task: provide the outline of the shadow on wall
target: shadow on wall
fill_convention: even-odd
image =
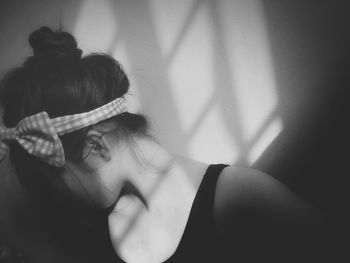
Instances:
[[[345,193],[340,190],[347,186],[345,177],[347,155],[346,151],[349,147],[349,131],[347,127],[350,74],[349,68],[350,62],[350,32],[345,22],[348,21],[347,12],[350,8],[350,4],[319,3],[307,4],[301,1],[288,2],[264,1],[267,19],[272,40],[275,44],[273,55],[278,78],[278,93],[282,108],[281,113],[285,123],[285,129],[269,147],[254,166],[267,172],[280,179],[309,199],[328,209],[336,208],[340,203],[344,203],[348,199],[338,196]],[[336,198],[339,202],[331,203],[332,198]],[[292,70],[286,70],[289,64]]]
[[[155,133],[163,144],[172,151],[195,158],[199,156],[208,162],[217,160],[247,166],[252,162],[252,152],[272,123],[278,119],[278,101],[274,99],[274,85],[266,46],[260,12],[260,6],[255,1],[227,3],[203,0],[191,1],[183,19],[173,21],[169,17],[170,22],[181,24],[173,34],[169,51],[164,52],[164,41],[159,32],[154,6],[157,1],[111,1],[111,12],[115,12],[114,18],[118,28],[109,50],[123,49],[134,74],[143,110],[154,120]],[[244,28],[244,36],[237,26],[232,31],[230,23],[244,23],[247,19],[249,25]],[[228,19],[231,10],[239,17],[232,21]],[[229,10],[224,20],[221,15],[224,9]],[[232,42],[241,40],[237,47],[233,48]],[[203,61],[209,69],[203,69],[203,65],[195,60]],[[244,9],[245,17],[240,13],[239,9]],[[251,53],[260,55],[253,59]],[[254,72],[264,71],[260,74],[254,74]],[[261,43],[261,47],[254,42]],[[262,99],[258,100],[263,92]],[[207,49],[201,48],[208,45]],[[275,131],[274,136],[280,131]],[[192,35],[196,35],[194,41]]]
[[[328,75],[332,65],[338,65],[349,52],[350,40],[350,30],[348,26],[349,20],[348,15],[350,11],[350,4],[346,1],[302,1],[298,0],[294,1],[274,1],[262,0],[262,5],[265,15],[269,38],[271,45],[273,64],[276,74],[278,98],[280,106],[280,114],[283,119],[284,123],[296,122],[298,118],[310,109],[314,103],[317,103],[318,97],[317,92],[327,87],[320,86],[320,80],[325,80],[324,75]]]
[[[149,102],[149,105],[143,103],[143,110],[148,111],[154,120],[162,120],[162,126],[171,131],[176,131],[176,135],[171,140],[162,138],[159,139],[167,142],[174,147],[178,147],[181,149],[186,149],[186,139],[180,129],[181,125],[179,118],[178,113],[170,87],[170,83],[167,70],[169,61],[165,60],[161,53],[161,49],[157,40],[158,39],[151,13],[150,7],[147,1],[138,1],[131,4],[126,1],[110,1],[111,7],[115,13],[115,18],[119,27],[118,34],[112,42],[119,42],[118,39],[123,42],[126,54],[131,63],[134,67],[145,71],[141,74],[147,77],[147,86],[142,86],[139,90],[139,97],[142,102]],[[157,104],[156,108],[153,103]]]
[[[326,245],[323,249],[333,256],[334,262],[344,256],[347,249],[345,241],[350,232],[348,224],[349,220],[350,181],[348,177],[348,151],[350,146],[348,116],[350,109],[349,102],[350,94],[349,90],[350,84],[350,32],[348,26],[348,13],[350,5],[344,2],[327,2],[307,3],[300,1],[264,1],[265,10],[272,41],[274,43],[273,52],[278,79],[278,93],[282,108],[281,113],[285,122],[285,128],[277,138],[254,165],[255,168],[265,171],[283,182],[309,202],[318,207],[325,213],[329,220],[328,228],[324,230],[322,238]]]
[[[29,34],[43,25],[52,26],[50,27],[58,28],[60,23],[62,6],[62,1],[48,1],[34,0],[30,1],[12,0],[0,1],[0,16],[1,40],[0,47],[1,45],[0,76],[1,77],[11,68],[19,65],[23,63],[23,59],[27,57],[32,53],[30,47],[27,43]],[[79,8],[82,1],[78,0],[79,1],[71,1],[70,6],[72,18],[76,18],[79,12]],[[67,18],[66,24],[70,26],[72,21]]]
[[[349,190],[350,184],[348,168],[348,153],[350,146],[350,129],[348,123],[350,108],[349,102],[350,94],[350,59],[329,70],[324,80],[318,85],[319,89],[314,95],[318,97],[318,102],[313,102],[313,107],[296,122],[288,126],[268,148],[259,160],[254,164],[254,168],[264,171],[279,179],[306,200],[324,213],[328,221],[327,227],[322,234],[321,240],[327,244],[323,249],[329,254],[342,259],[348,249],[346,240],[350,233],[349,220],[349,206],[350,194]]]

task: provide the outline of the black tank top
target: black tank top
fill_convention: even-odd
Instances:
[[[175,252],[165,263],[199,262],[203,263],[208,262],[225,262],[224,244],[222,242],[217,231],[214,221],[213,213],[216,184],[221,171],[228,165],[222,164],[211,164],[208,167],[204,175],[193,202],[190,213],[183,235]],[[121,260],[115,252],[115,262],[125,262]]]
[[[213,215],[214,203],[217,181],[219,176],[224,168],[229,165],[221,164],[210,164],[203,177],[193,202],[188,220],[183,234],[175,253],[167,260],[162,263],[210,263],[229,263],[233,262],[246,263],[267,262],[271,263],[276,262],[318,262],[321,260],[314,260],[320,251],[316,250],[318,247],[316,238],[320,235],[313,232],[309,233],[300,232],[296,229],[283,226],[276,225],[268,220],[256,219],[248,214],[244,214],[240,217],[233,219],[232,223],[234,235],[225,242],[221,239],[214,221]],[[102,222],[98,223],[99,229],[97,233],[103,237],[99,238],[96,234],[97,245],[100,249],[98,252],[99,258],[88,262],[119,263],[126,263],[116,254],[109,237],[108,222],[105,218]]]

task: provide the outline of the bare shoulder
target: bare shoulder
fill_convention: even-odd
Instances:
[[[216,190],[216,204],[218,207],[229,205],[231,209],[238,208],[242,206],[250,205],[254,199],[269,192],[278,190],[281,191],[286,191],[285,186],[271,176],[261,171],[255,169],[229,166],[223,169],[218,179]]]
[[[241,215],[243,210],[246,215],[248,213],[258,220],[263,218],[268,219],[270,218],[281,224],[286,224],[312,225],[319,219],[318,212],[311,206],[305,202],[285,185],[273,177],[263,172],[250,168],[226,167],[219,176],[216,189],[214,208],[214,216],[219,228],[229,228],[233,218]]]

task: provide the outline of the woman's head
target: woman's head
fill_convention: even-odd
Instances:
[[[26,117],[45,110],[51,118],[91,111],[127,94],[129,87],[129,81],[120,64],[110,56],[102,54],[93,54],[83,57],[73,36],[65,32],[54,32],[45,26],[30,35],[29,42],[33,49],[34,55],[28,58],[23,65],[9,72],[3,79],[1,99],[4,109],[3,122],[8,127],[15,127],[18,122]],[[141,115],[125,112],[92,126],[78,130],[60,137],[64,150],[67,165],[63,168],[53,167],[30,155],[20,146],[13,141],[10,145],[10,155],[21,181],[35,191],[52,193],[52,187],[59,185],[70,188],[74,182],[66,176],[79,170],[82,174],[76,178],[77,182],[82,184],[82,191],[86,190],[91,193],[84,183],[91,183],[100,179],[87,177],[97,166],[89,165],[94,160],[87,156],[99,153],[103,158],[103,148],[100,148],[102,143],[108,143],[108,147],[117,144],[128,144],[136,136],[146,135],[147,129],[147,120]]]

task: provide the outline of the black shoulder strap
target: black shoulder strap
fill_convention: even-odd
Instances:
[[[217,234],[214,223],[213,213],[215,194],[217,180],[223,169],[229,165],[223,164],[211,164],[207,169],[202,180],[193,203],[188,221],[181,241],[177,250],[172,259],[177,259],[176,261],[172,260],[166,262],[185,262],[210,262],[210,258],[213,254],[213,241],[215,244],[215,241]],[[208,258],[204,257],[208,256]]]

